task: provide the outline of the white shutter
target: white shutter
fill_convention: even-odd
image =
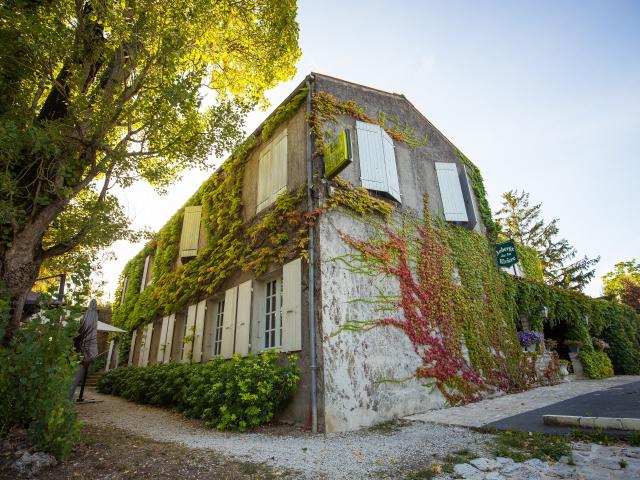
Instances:
[[[146,332],[146,328],[142,325],[139,329],[140,347],[138,355],[137,366],[142,367],[144,362],[144,354],[146,347],[147,343]]]
[[[180,244],[180,257],[192,257],[197,255],[198,249],[202,206],[186,206],[184,212],[183,221]]]
[[[249,339],[250,331],[251,309],[252,281],[250,280],[239,285],[238,290],[237,313],[236,327],[235,344],[234,352],[243,355],[247,355],[249,351]]]
[[[144,349],[141,353],[141,366],[145,367],[149,365],[148,364],[151,346],[151,342],[153,333],[153,322],[150,322],[146,327],[145,341],[144,345]]]
[[[135,349],[136,342],[137,338],[137,330],[134,330],[132,334],[131,342],[130,347],[128,361],[128,365],[130,366],[132,365]]]
[[[109,347],[105,367],[105,372],[109,371],[113,355],[114,348],[115,344],[115,340],[112,339],[109,343]]]
[[[195,330],[193,344],[193,351],[192,362],[201,362],[202,358],[202,353],[204,328],[207,304],[207,300],[203,300],[197,304],[195,323]]]
[[[282,310],[283,314],[282,347],[282,351],[292,351],[301,350],[302,346],[301,329],[302,274],[301,271],[302,263],[300,258],[283,265],[283,303]]]
[[[225,300],[223,320],[223,326],[221,352],[220,355],[223,357],[229,357],[233,355],[234,351],[235,333],[236,315],[237,307],[238,287],[229,288],[225,293]]]
[[[146,281],[149,265],[150,260],[150,256],[148,254],[145,258],[144,266],[141,281],[140,288],[140,292],[143,292],[147,283]]]
[[[121,292],[120,300],[120,304],[122,304],[124,302],[126,294],[126,290],[128,286],[128,275],[124,277],[123,284]]]
[[[381,129],[378,125],[357,121],[356,123],[362,187],[368,189],[385,192],[388,191],[388,181],[386,173],[385,159],[381,137]]]
[[[286,191],[287,181],[287,132],[286,130],[274,140],[274,144],[272,148],[271,186],[271,203],[275,202],[278,196],[281,192]]]
[[[467,222],[468,218],[467,213],[456,164],[454,163],[446,163],[436,162],[435,164],[438,181],[443,205],[445,220],[457,222]]]
[[[269,203],[271,199],[271,180],[272,176],[271,172],[272,168],[272,152],[271,145],[261,153],[259,164],[257,198],[257,207],[256,211],[259,212],[265,208]]]
[[[158,350],[156,359],[157,363],[162,363],[164,360],[164,352],[166,347],[167,337],[167,332],[169,320],[169,317],[165,316],[162,320]]]
[[[393,198],[401,203],[401,199],[395,151],[393,140],[384,129],[380,129],[382,140],[383,149],[388,188],[387,191]]]
[[[167,327],[166,340],[163,359],[164,363],[169,363],[171,360],[171,353],[172,349],[174,332],[175,322],[175,314],[171,314],[168,318]]]
[[[191,360],[191,355],[193,346],[194,336],[195,323],[197,310],[197,305],[190,305],[187,310],[187,314],[185,330],[185,335],[183,339],[183,350],[182,363],[189,363]]]

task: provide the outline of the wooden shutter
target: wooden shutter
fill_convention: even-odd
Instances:
[[[446,163],[436,162],[435,164],[438,181],[443,205],[445,220],[456,222],[468,222],[468,217],[456,165],[455,163]]]
[[[131,341],[129,353],[128,364],[130,366],[132,365],[135,349],[137,337],[137,330],[133,330]]]
[[[283,300],[282,310],[283,314],[282,347],[282,351],[294,351],[301,350],[302,346],[301,323],[302,291],[302,274],[301,270],[302,263],[300,258],[283,265]]]
[[[278,196],[281,192],[286,191],[287,181],[287,131],[285,130],[274,142],[272,149],[271,188],[271,203],[275,202]]]
[[[174,331],[175,325],[175,314],[171,314],[168,318],[167,325],[166,339],[164,352],[163,359],[164,363],[168,363],[171,361],[171,357],[173,342]]]
[[[167,335],[168,321],[169,319],[166,315],[162,320],[157,356],[156,361],[158,363],[162,363],[164,360],[164,353],[166,346]]]
[[[197,255],[198,249],[201,216],[202,210],[202,206],[185,206],[180,245],[180,257],[192,257]]]
[[[385,192],[388,191],[388,181],[386,173],[385,159],[381,137],[381,129],[378,125],[357,121],[356,124],[362,187],[368,189]]]
[[[251,312],[252,286],[251,279],[239,285],[238,290],[237,313],[236,325],[235,344],[234,352],[243,355],[247,355],[249,351],[249,343]]]
[[[391,196],[399,202],[401,202],[401,199],[395,151],[393,140],[381,127],[380,131],[382,139],[382,143],[384,156],[388,190],[387,191]]]
[[[228,357],[232,356],[234,352],[236,315],[237,307],[238,287],[229,288],[225,293],[225,299],[223,323],[222,342],[220,355],[223,357]]]
[[[128,285],[128,276],[129,275],[125,276],[123,280],[123,284],[121,292],[120,300],[120,304],[124,303],[125,298],[126,296],[126,292]]]
[[[185,335],[183,339],[183,354],[181,359],[182,363],[188,363],[191,361],[191,357],[193,346],[196,316],[197,310],[197,305],[190,305],[188,308],[187,313],[185,331]]]
[[[197,304],[196,312],[194,337],[193,344],[193,349],[192,362],[201,362],[202,358],[204,329],[207,305],[207,301],[203,300]]]
[[[260,154],[257,193],[257,205],[256,212],[259,212],[269,205],[271,200],[272,156],[272,150],[270,145]]]
[[[148,272],[149,267],[150,257],[148,254],[145,258],[144,266],[140,285],[140,293],[144,290],[147,283],[146,280]]]
[[[149,357],[151,348],[151,343],[153,332],[153,322],[151,322],[146,326],[145,333],[145,341],[143,349],[141,353],[141,366],[145,367],[148,366]]]

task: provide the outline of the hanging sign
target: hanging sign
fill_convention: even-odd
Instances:
[[[503,242],[496,245],[496,255],[498,266],[503,268],[507,268],[515,265],[518,261],[515,245],[511,239],[507,241]]]
[[[333,178],[352,162],[352,156],[349,130],[345,129],[339,133],[333,141],[325,145],[324,150],[324,163],[325,177],[329,179]]]

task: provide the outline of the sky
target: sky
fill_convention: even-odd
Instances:
[[[601,256],[594,279],[584,292],[597,297],[602,291],[601,275],[611,270],[616,262],[640,257],[640,206],[638,200],[640,169],[640,1],[512,1],[331,1],[303,0],[299,2],[300,45],[302,53],[296,77],[267,93],[272,109],[253,112],[247,119],[246,133],[254,130],[309,72],[314,71],[388,91],[404,94],[423,114],[481,169],[493,211],[499,209],[501,193],[512,189],[527,190],[533,203],[543,203],[542,212],[544,219],[559,218],[560,234],[576,247],[580,256]],[[161,196],[143,182],[123,191],[115,191],[137,228],[148,227],[156,232],[213,171],[187,171]],[[120,241],[112,249],[117,258],[103,263],[102,275],[108,295],[113,295],[122,267],[143,245]]]

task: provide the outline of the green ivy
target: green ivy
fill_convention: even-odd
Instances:
[[[497,237],[497,230],[496,225],[492,217],[492,212],[487,197],[487,193],[484,184],[483,178],[478,167],[466,157],[463,153],[458,150],[458,155],[467,168],[467,173],[476,197],[482,222],[486,229],[487,235],[491,242],[495,244]]]
[[[609,358],[605,352],[596,350],[580,350],[579,357],[582,363],[585,375],[589,378],[598,379],[607,378],[613,376],[614,372],[611,360]]]

